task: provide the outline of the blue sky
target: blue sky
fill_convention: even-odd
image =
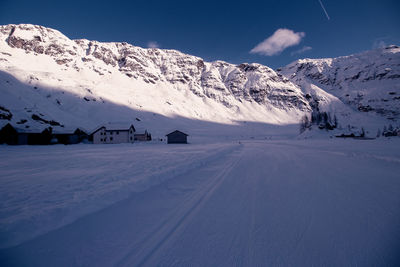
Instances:
[[[111,1],[62,1],[0,0],[0,24],[23,23],[36,24],[58,29],[71,39],[85,38],[102,41],[123,41],[143,47],[154,46],[179,50],[183,52],[201,57],[208,61],[223,60],[233,63],[256,62],[275,68],[285,65],[299,58],[307,57],[312,58],[341,56],[359,52],[387,44],[400,44],[400,1],[390,0],[321,0],[329,16],[329,21],[318,0],[286,1],[211,1],[166,0],[162,1],[152,0],[130,1],[115,0]],[[273,35],[275,36],[261,45],[258,45]]]

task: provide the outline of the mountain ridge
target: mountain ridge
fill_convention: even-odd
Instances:
[[[118,121],[135,117],[138,110],[170,117],[179,116],[192,119],[218,122],[231,124],[240,121],[250,121],[277,124],[289,124],[298,123],[301,117],[311,113],[317,100],[320,109],[339,114],[340,120],[350,120],[354,115],[366,117],[364,113],[373,111],[373,121],[381,120],[382,116],[387,120],[397,121],[398,115],[396,98],[385,106],[383,114],[375,111],[383,108],[377,107],[365,111],[358,107],[366,103],[358,101],[358,105],[346,102],[342,95],[336,93],[333,86],[327,88],[324,83],[328,81],[333,84],[331,67],[320,68],[317,62],[333,62],[355,56],[350,56],[333,59],[310,59],[298,60],[276,71],[266,66],[255,63],[244,63],[236,65],[222,61],[206,62],[202,58],[182,53],[176,50],[137,47],[124,42],[111,42],[105,43],[83,39],[71,40],[59,31],[41,26],[26,24],[0,26],[0,69],[3,73],[2,99],[7,100],[0,105],[14,115],[9,121],[16,123],[26,119],[25,125],[40,126],[44,120],[60,121],[61,125],[78,126],[79,122],[88,128],[106,121]],[[123,115],[116,106],[113,114],[106,113],[107,103],[114,103],[124,109],[133,110],[130,115]],[[397,76],[399,55],[396,47],[392,47],[395,63],[390,72]],[[15,77],[21,84],[14,86],[7,85],[7,74]],[[33,121],[31,112],[42,117],[42,121]],[[400,89],[395,84],[394,93],[394,97],[400,94]],[[76,97],[73,101],[64,94],[69,93]],[[385,82],[385,88],[394,83]],[[25,102],[20,99],[22,94],[26,98]],[[343,78],[341,85],[349,82]],[[85,115],[77,114],[78,109]],[[395,82],[399,77],[393,76]],[[29,113],[25,110],[34,110]]]
[[[400,114],[400,103],[399,98],[400,88],[399,84],[400,78],[400,47],[393,45],[387,47],[368,51],[348,56],[344,56],[335,58],[313,59],[300,59],[280,69],[281,73],[293,82],[302,87],[306,93],[311,93],[307,89],[312,85],[320,88],[333,95],[352,108],[361,112],[373,112],[381,115],[390,120],[397,120]]]

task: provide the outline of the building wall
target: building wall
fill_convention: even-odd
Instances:
[[[52,137],[49,131],[44,131],[41,133],[27,133],[27,140],[29,145],[49,145]]]
[[[18,133],[18,145],[28,145],[28,134],[24,133],[20,133],[19,135]]]
[[[134,137],[135,140],[140,141],[149,141],[150,139],[149,140],[149,135],[147,134],[135,134]]]
[[[173,133],[167,136],[168,140],[169,145],[170,144],[177,143],[187,143],[187,136],[183,134],[177,133]]]
[[[0,131],[0,143],[5,143],[11,145],[17,145],[18,143],[18,134],[16,130],[9,124],[5,125]]]
[[[132,129],[126,130],[118,130],[120,131],[115,130],[109,131],[111,130],[106,130],[104,127],[99,130],[93,134],[93,143],[96,144],[110,144],[129,143],[133,143],[134,141],[134,132]]]
[[[122,131],[106,131],[106,143],[110,144],[129,143],[129,132],[126,130]]]
[[[57,134],[53,136],[57,139],[58,144],[59,143],[64,144],[76,144],[80,142],[80,139],[78,135],[76,134]]]
[[[102,128],[93,134],[93,144],[103,144],[107,142],[103,141],[105,136],[105,129],[103,126]]]

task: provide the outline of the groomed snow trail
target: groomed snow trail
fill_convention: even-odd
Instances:
[[[182,173],[141,193],[135,193],[129,198],[116,203],[109,207],[83,217],[70,224],[17,246],[0,251],[0,265],[5,266],[394,266],[400,263],[398,252],[400,245],[400,180],[398,175],[400,168],[399,154],[374,155],[361,146],[346,150],[346,143],[336,149],[337,144],[315,146],[302,143],[253,141],[240,144],[232,144],[233,148],[221,157],[214,157],[205,164]]]

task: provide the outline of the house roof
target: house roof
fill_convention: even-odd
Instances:
[[[138,127],[140,128],[135,128],[136,132],[135,130],[135,134],[143,134],[148,133],[147,129],[146,129],[142,127]]]
[[[176,130],[168,134],[165,135],[168,136],[174,134],[182,134],[187,136],[189,135],[178,130]]]
[[[0,129],[1,129],[8,124],[11,124],[9,122],[0,120]]]
[[[131,123],[107,123],[102,125],[101,125],[96,128],[95,129],[92,133],[93,134],[99,130],[103,128],[107,129],[105,130],[108,131],[128,131],[132,126],[135,132],[136,130],[133,124]]]
[[[78,129],[82,132],[86,133],[87,132],[86,130],[79,127],[77,128],[61,128],[53,129],[52,133],[55,134],[74,134]]]
[[[2,129],[8,125],[15,129],[17,133],[41,133],[46,129],[50,127],[48,126],[29,128],[25,128],[23,125],[19,126],[12,125],[11,123],[7,123],[2,127],[0,128]]]

